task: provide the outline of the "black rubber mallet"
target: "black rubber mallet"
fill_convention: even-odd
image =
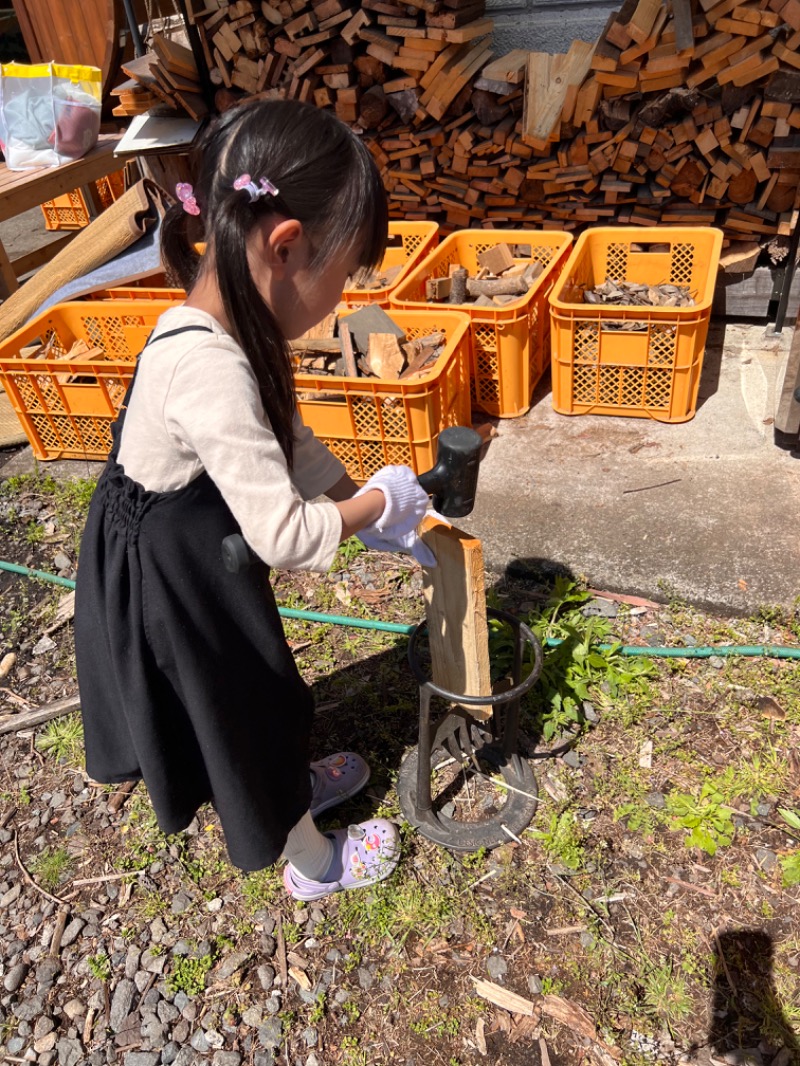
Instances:
[[[420,485],[432,498],[434,509],[446,518],[459,518],[467,516],[473,510],[477,488],[480,457],[483,441],[480,435],[471,428],[455,426],[442,430],[438,436],[437,461],[433,468],[417,477]],[[232,573],[236,573],[250,565],[253,560],[252,554],[241,534],[231,534],[222,540],[222,557],[225,568]]]

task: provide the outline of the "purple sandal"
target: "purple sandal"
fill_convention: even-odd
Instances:
[[[376,819],[324,834],[334,843],[334,857],[327,875],[331,880],[318,882],[305,878],[290,864],[286,865],[284,873],[284,885],[291,896],[301,901],[314,901],[331,894],[353,888],[366,887],[386,878],[394,871],[399,860],[399,844],[397,830],[393,823],[385,819]]]
[[[370,768],[363,758],[353,752],[339,752],[319,761],[311,763],[311,772],[314,779],[310,812],[315,817],[329,808],[353,796],[365,786],[370,777]]]

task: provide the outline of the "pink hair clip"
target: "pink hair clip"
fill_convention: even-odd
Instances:
[[[249,174],[246,173],[239,176],[233,183],[233,188],[237,190],[243,190],[248,192],[250,197],[250,201],[253,202],[266,195],[277,196],[279,192],[278,188],[274,186],[272,182],[265,178],[261,178],[258,183],[254,182]]]
[[[196,201],[192,185],[187,183],[178,183],[176,186],[176,193],[178,200],[182,203],[184,211],[192,215],[196,216],[200,214],[200,209]]]

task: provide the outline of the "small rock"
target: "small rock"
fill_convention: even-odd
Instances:
[[[317,1046],[318,1040],[318,1033],[316,1029],[309,1026],[304,1029],[302,1035],[304,1041],[307,1047],[313,1047]]]
[[[244,966],[250,958],[249,954],[245,952],[232,952],[222,960],[215,972],[215,979],[220,981],[229,979],[232,975]]]
[[[601,598],[594,598],[581,608],[581,612],[584,617],[602,617],[612,619],[616,618],[618,614],[618,606],[612,601]]]
[[[784,1046],[775,1056],[772,1062],[771,1066],[790,1066],[793,1052],[789,1047]]]
[[[543,986],[540,978],[536,975],[530,975],[527,982],[529,990],[534,994],[542,994]]]
[[[80,999],[72,998],[62,1008],[64,1014],[71,1020],[75,1020],[83,1017],[86,1013],[86,1007]]]
[[[59,1066],[75,1066],[83,1057],[83,1050],[81,1042],[77,1039],[73,1038],[62,1038],[56,1045]]]
[[[51,1018],[46,1016],[44,1016],[36,1020],[33,1033],[35,1039],[39,1039],[53,1031],[55,1027],[55,1024]]]
[[[506,961],[500,955],[492,954],[487,960],[486,967],[490,977],[494,981],[498,982],[503,980],[507,973],[508,967]]]
[[[217,1050],[212,1057],[212,1066],[240,1066],[242,1060],[242,1056],[239,1052]]]
[[[270,1048],[274,1049],[280,1046],[282,1039],[282,1025],[280,1019],[276,1018],[269,1018],[259,1029],[258,1034],[261,1044],[266,1048]]]
[[[164,954],[154,954],[149,947],[142,954],[140,964],[143,970],[150,974],[154,973],[159,974],[163,973],[166,962],[166,958]]]
[[[270,991],[274,985],[275,977],[275,972],[273,967],[268,964],[263,964],[257,968],[257,976],[261,986],[264,991]]]
[[[367,967],[359,967],[358,972],[358,977],[359,985],[364,991],[368,991],[374,983],[374,976]]]
[[[0,909],[5,909],[15,903],[21,893],[22,887],[20,883],[17,883],[5,892],[0,899]]]
[[[192,901],[190,896],[183,890],[179,890],[172,899],[171,910],[173,914],[179,914],[185,912],[191,905]]]
[[[776,865],[778,860],[776,853],[770,849],[762,847],[755,848],[755,858],[760,868],[766,872],[772,871]]]
[[[157,1066],[160,1058],[160,1053],[154,1052],[130,1051],[124,1055],[123,1060],[124,1066]]]
[[[33,1048],[37,1055],[49,1053],[55,1049],[57,1038],[55,1032],[50,1032],[34,1041]]]
[[[259,1028],[263,1021],[263,1012],[259,1006],[254,1005],[249,1007],[243,1012],[241,1020],[244,1024],[253,1028]]]
[[[13,1014],[21,1021],[33,1021],[42,1014],[44,1009],[43,1002],[43,996],[37,993],[35,996],[31,996],[23,1002],[14,1005],[13,1010]]]
[[[52,986],[56,977],[61,972],[61,965],[59,959],[47,958],[40,963],[36,969],[36,979],[41,991],[48,991]]]
[[[61,944],[62,948],[69,946],[77,939],[86,925],[85,921],[79,918],[74,918],[66,926],[62,937]]]
[[[171,1066],[175,1061],[180,1050],[180,1046],[176,1041],[172,1040],[163,1047],[160,1059],[162,1066]]]
[[[583,756],[571,749],[564,753],[561,757],[561,761],[566,765],[572,768],[578,769],[582,766],[585,760]]]
[[[130,979],[122,978],[117,985],[112,996],[109,1018],[109,1025],[113,1032],[119,1032],[123,1024],[130,1014],[136,990],[136,986]]]
[[[223,1035],[213,1028],[205,1029],[205,1037],[208,1044],[209,1048],[216,1050],[221,1050],[224,1046],[225,1041]]]
[[[16,992],[20,987],[24,981],[29,971],[29,967],[26,963],[20,962],[11,968],[5,976],[3,983],[4,989],[10,993]]]
[[[70,569],[72,564],[70,559],[63,552],[59,552],[54,556],[53,564],[56,570],[63,570]]]
[[[645,798],[648,805],[649,806],[654,809],[664,809],[666,805],[666,798],[664,794],[659,792],[649,792]]]
[[[202,1053],[208,1052],[211,1049],[206,1038],[206,1034],[201,1030],[197,1030],[192,1035],[190,1042],[191,1047],[196,1051]]]
[[[755,1047],[750,1049],[737,1049],[727,1053],[722,1057],[722,1061],[733,1066],[763,1066],[763,1057],[760,1051]]]

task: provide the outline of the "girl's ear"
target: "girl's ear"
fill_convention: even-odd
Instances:
[[[302,223],[295,219],[283,219],[274,224],[266,235],[265,246],[266,255],[270,268],[274,272],[281,272],[300,267],[304,262],[304,233]]]

